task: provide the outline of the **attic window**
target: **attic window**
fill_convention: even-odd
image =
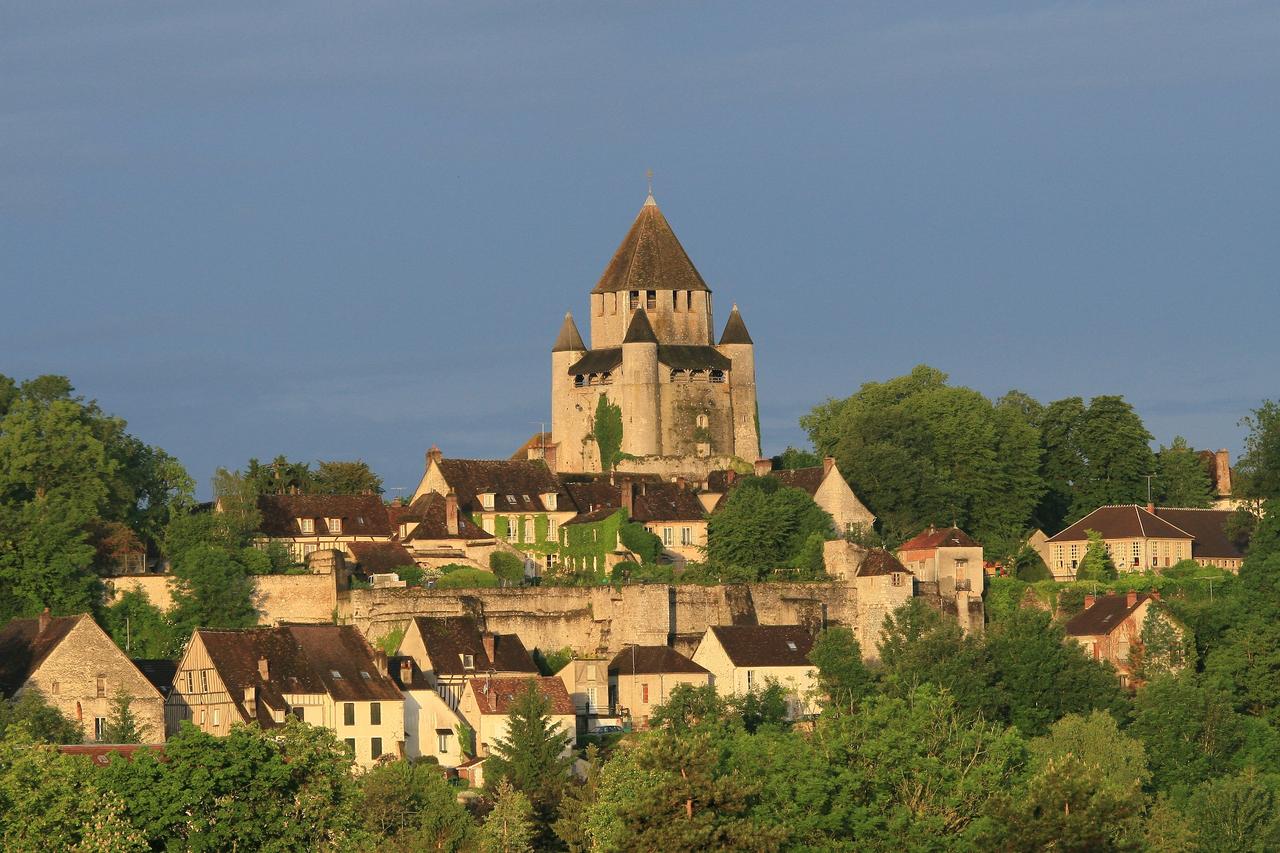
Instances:
[[[331,677],[335,679],[342,679],[342,675],[339,671],[331,669]]]
[[[370,680],[371,678],[370,674],[366,671],[361,670],[360,673],[363,679]]]
[[[364,520],[363,516],[357,516],[357,521],[358,525],[363,526],[364,524]]]
[[[482,493],[479,495],[482,508],[488,510],[492,510],[494,506],[495,493]]]
[[[328,518],[326,520],[329,531],[332,534],[340,534],[342,531],[342,519],[338,518]]]
[[[793,651],[797,651],[797,647],[795,642],[788,640],[786,644],[789,650]]]
[[[464,669],[474,669],[474,654],[461,653],[460,656]]]
[[[299,521],[302,533],[307,534],[311,534],[315,532],[314,519],[308,518],[300,518]]]

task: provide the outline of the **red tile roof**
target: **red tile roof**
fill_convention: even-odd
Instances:
[[[329,535],[389,537],[392,533],[387,509],[378,495],[263,495],[258,498],[258,506],[262,516],[261,532],[268,537],[298,537],[306,535],[325,536]],[[304,534],[298,522],[301,517],[315,520],[314,534]],[[341,518],[341,531],[337,533],[330,532],[326,520],[330,518]]]
[[[881,576],[899,573],[911,574],[895,556],[885,549],[876,548],[869,550],[856,572],[857,577]]]
[[[1122,593],[1098,596],[1092,606],[1080,612],[1065,624],[1065,632],[1071,636],[1101,636],[1110,634],[1151,595],[1145,594],[1138,594],[1133,605],[1128,605],[1128,595]]]
[[[576,709],[561,679],[555,676],[541,677],[516,677],[472,678],[468,682],[476,698],[481,715],[505,715],[509,713],[516,697],[532,683],[536,688],[550,703],[550,713],[554,715],[575,715]]]
[[[413,558],[401,544],[392,542],[354,542],[347,545],[361,569],[366,574],[390,572],[398,568],[415,565]]]
[[[466,616],[432,617],[416,616],[414,622],[422,638],[432,670],[440,675],[465,675],[471,673],[481,673],[491,669],[498,672],[538,673],[537,666],[519,637],[514,634],[494,634],[494,655],[491,661],[485,650],[483,634],[476,619]],[[470,669],[463,668],[462,654],[472,655],[474,666]]]
[[[936,549],[940,547],[981,547],[978,543],[960,529],[954,526],[946,528],[937,528],[931,527],[899,546],[898,552]]]
[[[1195,557],[1241,559],[1244,555],[1242,547],[1227,535],[1226,524],[1235,512],[1228,510],[1156,507],[1156,515],[1193,536],[1192,552]]]
[[[454,490],[461,510],[469,514],[485,511],[479,498],[480,494],[495,494],[493,512],[548,512],[540,496],[545,493],[557,493],[557,509],[561,499],[568,501],[558,481],[542,460],[484,460],[443,458],[438,463],[439,469],[450,488]]]
[[[709,674],[708,670],[668,646],[628,646],[618,653],[607,666],[610,675],[617,674],[632,675],[676,673],[683,674]]]
[[[1103,539],[1144,538],[1177,539],[1192,539],[1191,534],[1137,505],[1112,505],[1098,508],[1056,535],[1049,538],[1048,542],[1082,541],[1087,539],[1086,531],[1093,530],[1100,534]]]
[[[449,533],[447,522],[447,498],[435,492],[430,492],[421,496],[412,503],[407,511],[399,514],[399,524],[414,524],[405,535],[405,540],[431,540],[460,539],[464,540],[493,539],[493,535],[474,524],[460,506],[458,513],[458,529],[456,533]],[[495,506],[499,502],[495,498]]]

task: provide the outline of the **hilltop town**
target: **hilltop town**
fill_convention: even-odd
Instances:
[[[580,324],[569,310],[550,342],[550,430],[476,460],[428,446],[414,493],[391,500],[362,461],[227,463],[205,504],[177,459],[140,441],[60,376],[0,381],[0,666],[6,751],[23,739],[61,744],[38,753],[5,752],[0,771],[63,774],[66,799],[92,792],[57,829],[78,844],[90,823],[141,850],[211,831],[220,849],[250,832],[228,811],[216,833],[190,816],[229,792],[214,790],[182,819],[138,798],[146,780],[180,789],[191,768],[248,754],[330,774],[333,810],[309,817],[293,845],[466,845],[511,823],[540,847],[576,849],[843,849],[836,840],[895,832],[913,840],[950,835],[960,847],[1027,849],[1000,828],[1021,825],[1036,844],[1071,836],[1077,849],[1158,849],[1175,829],[1210,850],[1225,829],[1208,818],[1226,798],[1277,796],[1276,613],[1280,522],[1265,507],[1280,491],[1280,412],[1259,400],[1242,460],[1171,437],[1157,449],[1136,411],[1118,395],[1041,403],[1015,390],[993,402],[928,367],[819,403],[802,421],[813,446],[763,458],[755,367],[780,343],[754,340],[738,303],[718,326],[711,292],[651,193],[592,289]],[[876,773],[890,752],[930,780],[916,796]],[[27,815],[18,783],[0,787],[0,804]],[[5,839],[30,839],[14,817],[0,819]],[[793,792],[785,778],[802,766],[809,789]],[[1266,831],[1280,838],[1276,805]]]

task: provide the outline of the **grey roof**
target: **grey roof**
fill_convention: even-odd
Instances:
[[[684,369],[711,369],[728,370],[733,362],[710,345],[659,345],[658,350],[658,361],[671,368]]]
[[[658,343],[657,338],[644,308],[640,308],[633,315],[625,333],[622,344],[641,343]]]
[[[582,358],[569,367],[567,373],[571,375],[581,374],[600,373],[611,371],[622,363],[621,347],[613,347],[588,351]]]
[[[740,625],[736,626],[714,626],[709,629],[718,640],[735,666],[810,666],[808,657],[814,637],[807,628],[797,625]]]
[[[649,196],[594,289],[595,293],[635,290],[709,290],[657,205]]]
[[[573,351],[585,351],[586,348],[570,312],[566,312],[564,320],[555,342],[552,348],[552,352]]]
[[[731,344],[754,344],[750,336],[736,304],[734,303],[720,340],[720,345]]]

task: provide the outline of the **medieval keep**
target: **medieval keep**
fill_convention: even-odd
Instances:
[[[736,305],[732,308],[717,345],[714,336],[712,293],[686,253],[651,194],[590,295],[590,349],[584,343],[571,314],[567,314],[552,349],[552,436],[546,459],[554,470],[565,472],[600,472],[607,469],[696,476],[726,466],[734,459],[754,462],[760,453],[753,343]]]

